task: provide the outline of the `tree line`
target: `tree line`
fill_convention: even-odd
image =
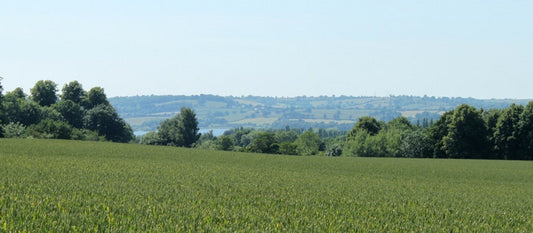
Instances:
[[[198,140],[187,146],[206,149],[292,155],[308,155],[378,157],[440,158],[485,159],[526,160],[533,160],[533,101],[524,106],[513,104],[505,109],[497,109],[483,110],[466,104],[462,104],[454,109],[446,112],[435,122],[425,120],[421,123],[414,124],[404,117],[398,117],[388,122],[380,121],[373,117],[368,116],[360,118],[351,130],[347,132],[334,129],[292,129],[288,126],[279,130],[260,130],[249,128],[236,128],[225,132],[222,136],[216,137],[209,133],[197,136]],[[140,142],[148,145],[155,134],[145,136]],[[160,130],[164,128],[165,124],[161,124]]]
[[[405,117],[397,117],[387,122],[368,116],[360,118],[349,132],[336,129],[308,129],[287,127],[277,130],[262,130],[240,127],[225,132],[223,136],[215,137],[211,132],[200,134],[196,114],[191,108],[183,107],[178,114],[160,123],[156,131],[149,132],[144,136],[135,138],[131,128],[117,113],[106,97],[103,88],[95,87],[86,92],[78,81],[73,81],[64,85],[59,96],[56,83],[49,80],[42,80],[37,82],[28,96],[20,87],[4,95],[0,82],[0,137],[25,137],[88,140],[106,140],[116,142],[134,142],[151,145],[164,145],[219,150],[276,154],[375,157],[449,158],[482,159],[533,160],[533,100],[526,105],[511,104],[508,108],[484,110],[463,103],[452,110],[446,112],[436,121],[424,120],[415,124]]]
[[[73,81],[63,86],[60,94],[58,94],[57,84],[49,80],[40,80],[32,87],[28,96],[20,87],[3,95],[3,89],[0,82],[0,137],[26,137],[60,139],[91,140],[106,140],[116,142],[130,142],[134,137],[131,127],[120,117],[108,100],[103,88],[99,87],[91,88],[87,93],[79,82]]]

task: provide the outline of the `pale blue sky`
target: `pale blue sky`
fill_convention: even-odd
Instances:
[[[62,86],[69,81],[78,80],[88,89],[94,86],[102,86],[109,96],[121,96],[163,94],[196,94],[286,96],[350,95],[357,96],[419,95],[486,98],[533,98],[533,1],[456,0],[436,1],[313,1],[262,0],[136,1],[99,0],[85,1],[45,1],[3,0],[0,5],[0,73],[6,92],[21,86],[27,94],[37,80],[50,79]]]

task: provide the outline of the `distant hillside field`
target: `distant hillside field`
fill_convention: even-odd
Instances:
[[[183,107],[192,108],[197,114],[201,128],[220,129],[227,129],[237,127],[272,128],[283,128],[288,125],[294,128],[336,128],[342,130],[350,130],[360,116],[373,116],[380,120],[387,121],[399,116],[404,116],[413,121],[427,119],[438,119],[443,112],[453,109],[461,104],[465,103],[478,108],[507,108],[512,103],[526,105],[529,100],[501,99],[482,100],[470,98],[446,98],[403,96],[377,97],[355,97],[347,96],[331,97],[327,96],[315,97],[294,97],[290,98],[245,96],[241,97],[226,97],[210,95],[200,95],[196,96],[151,96],[117,97],[109,99],[118,112],[132,127],[134,131],[154,131],[162,120],[172,117]]]
[[[533,163],[521,161],[355,158],[284,156],[197,150],[180,148],[94,142],[24,139],[0,139],[0,232],[253,232],[529,232],[533,231]]]

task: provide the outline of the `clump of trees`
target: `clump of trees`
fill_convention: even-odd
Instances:
[[[465,104],[460,105],[456,109],[446,112],[432,125],[426,128],[414,126],[404,117],[400,117],[386,123],[377,121],[371,117],[361,117],[352,130],[348,133],[345,146],[343,150],[343,155],[348,156],[375,157],[404,157],[429,158],[494,159],[527,160],[533,159],[533,101],[525,107],[513,104],[507,109],[493,109],[488,111],[480,110]]]
[[[130,142],[134,137],[131,127],[120,117],[108,101],[103,88],[95,87],[86,92],[78,81],[73,81],[63,86],[60,94],[58,94],[57,84],[49,80],[42,80],[37,82],[27,95],[21,87],[2,95],[3,90],[0,84],[0,136],[7,137],[26,137],[60,139],[89,140],[107,140],[115,142]]]
[[[189,108],[183,107],[180,112],[175,116],[160,123],[157,132],[151,131],[144,135],[140,140],[140,144],[155,145],[163,145],[183,147],[193,147],[200,137],[197,118],[193,110]]]
[[[218,150],[246,152],[274,154],[295,155],[320,155],[339,156],[341,151],[338,147],[332,148],[331,153],[327,153],[326,142],[336,139],[330,135],[344,134],[344,132],[334,129],[327,130],[323,129],[316,131],[311,128],[307,130],[301,129],[291,129],[288,125],[285,129],[275,130],[261,130],[249,128],[237,128],[227,131],[222,135],[218,137],[214,137],[211,132],[202,135],[195,146],[196,148]]]
[[[512,104],[508,109],[492,109],[487,111],[463,104],[450,111],[446,112],[435,122],[425,120],[423,124],[414,124],[404,117],[397,117],[388,122],[380,121],[372,117],[361,117],[351,130],[347,132],[331,129],[308,130],[287,128],[279,130],[257,130],[249,128],[238,128],[228,131],[220,137],[215,137],[210,133],[203,135],[194,146],[198,148],[275,154],[373,157],[443,158],[486,159],[533,160],[533,101],[524,106]]]

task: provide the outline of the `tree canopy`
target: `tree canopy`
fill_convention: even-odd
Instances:
[[[37,138],[52,138],[86,140],[99,140],[103,138],[110,141],[121,142],[130,142],[134,137],[131,128],[118,114],[110,104],[102,88],[98,87],[92,88],[88,96],[79,82],[73,81],[63,87],[60,100],[57,95],[57,84],[49,80],[39,80],[31,90],[29,99],[20,87],[7,93],[0,103],[1,112],[0,117],[1,128],[10,129],[10,135],[21,137],[29,136]]]
[[[171,118],[166,120],[162,122],[158,128],[158,137],[161,141],[158,144],[174,146],[183,147],[192,147],[195,142],[199,139],[200,135],[199,133],[198,122],[196,115],[192,109],[183,107],[180,112],[180,113]]]

